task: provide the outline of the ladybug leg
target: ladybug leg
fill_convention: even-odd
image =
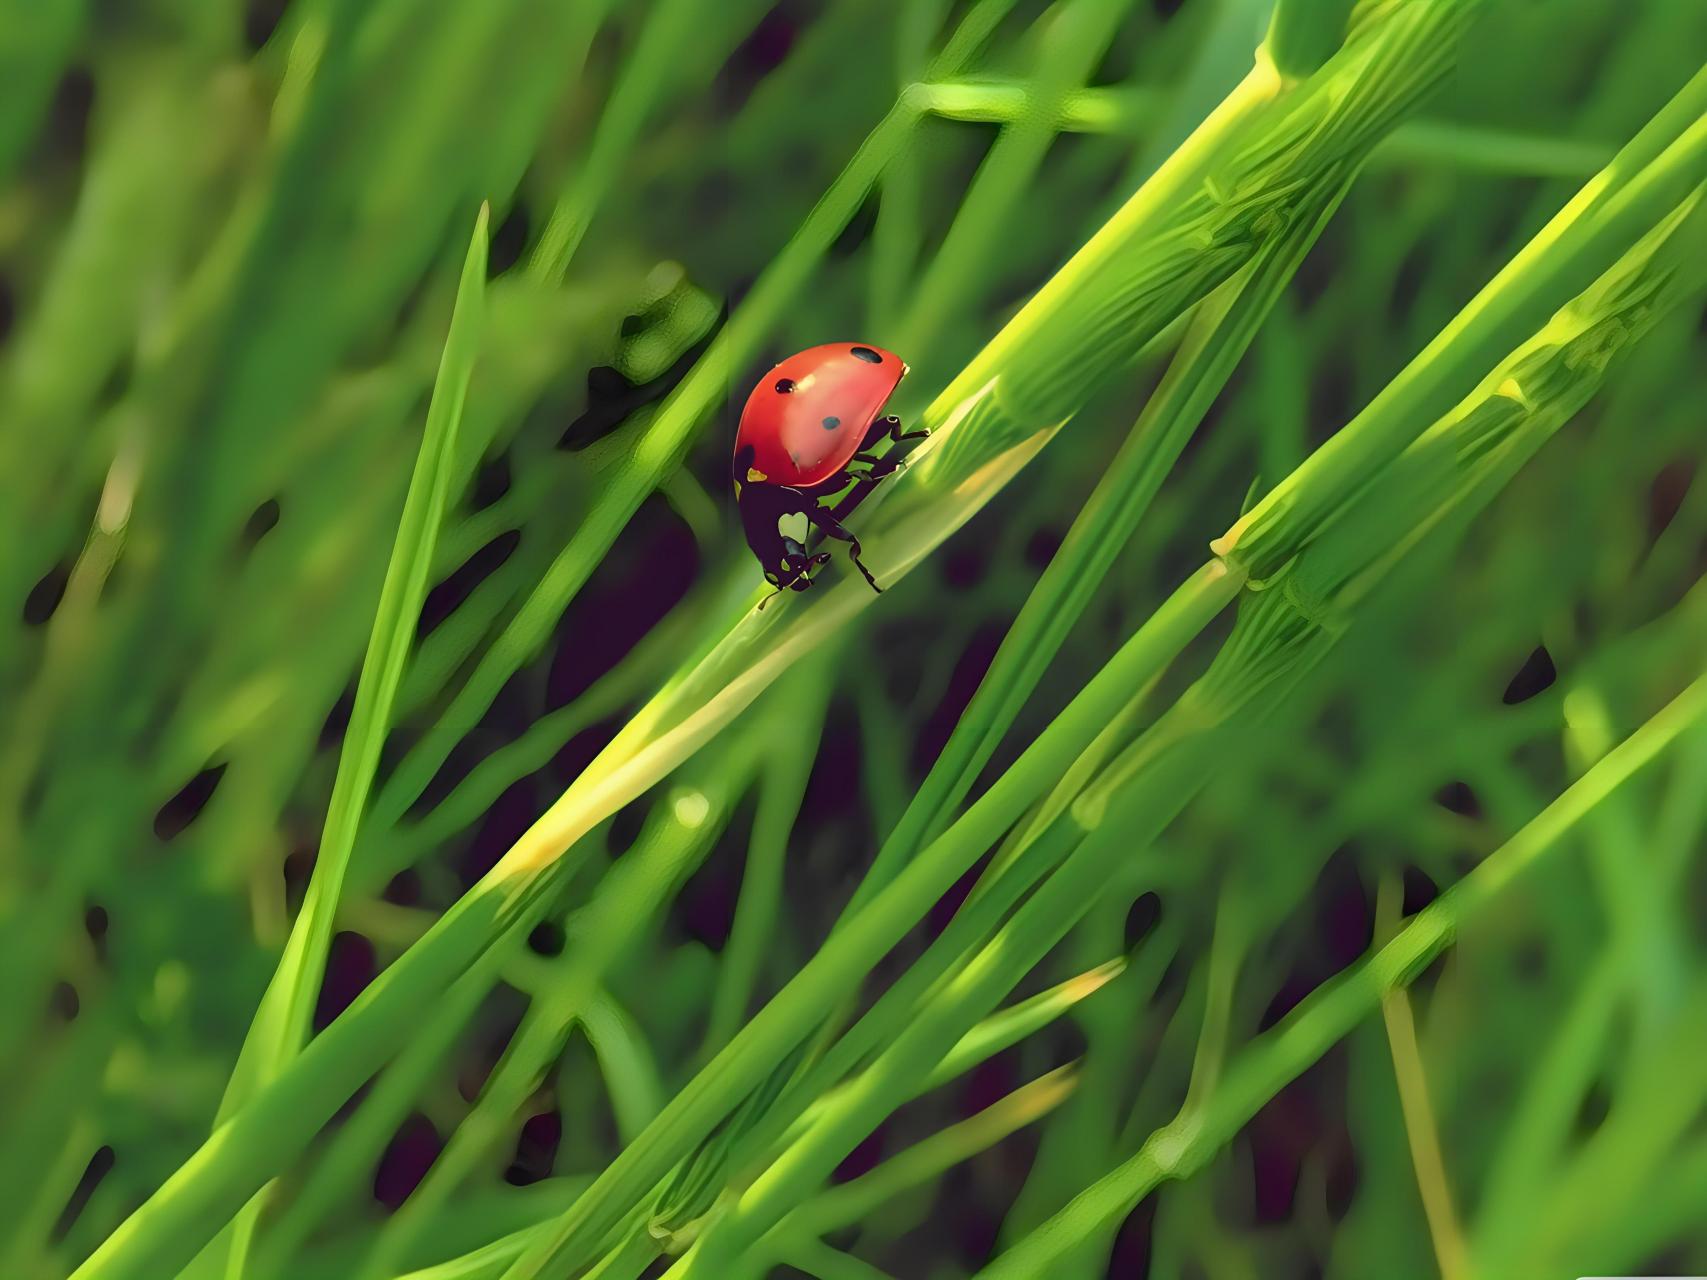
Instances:
[[[861,449],[869,449],[886,440],[896,443],[928,437],[930,431],[923,429],[906,432],[902,431],[902,422],[897,415],[886,415],[875,420],[869,429],[861,445]]]
[[[880,458],[874,455],[865,453],[857,453],[850,459],[850,463],[865,463],[868,469],[863,472],[848,472],[849,477],[858,481],[875,483],[895,473],[899,465],[899,459],[894,457]]]
[[[809,521],[827,537],[848,543],[850,548],[850,557],[875,592],[882,593],[872,574],[860,559],[861,546],[857,537],[843,525],[831,511],[820,506],[815,506],[805,512]]]

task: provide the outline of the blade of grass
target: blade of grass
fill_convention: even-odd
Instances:
[[[489,210],[482,205],[463,264],[455,304],[415,468],[400,521],[337,770],[314,871],[301,910],[253,1022],[220,1106],[220,1123],[238,1112],[297,1056],[306,1037],[322,980],[339,897],[360,817],[371,787],[427,587],[428,573],[447,498],[456,435],[478,345],[486,274]],[[203,1264],[233,1278],[244,1274],[260,1204],[255,1200],[203,1258]]]
[[[1262,579],[1282,566],[1326,519],[1332,505],[1357,489],[1418,423],[1430,422],[1491,365],[1597,277],[1707,175],[1707,71],[1702,70],[1484,288],[1359,415],[1213,545],[1217,552],[1248,566],[1253,578]],[[1299,491],[1308,482],[1325,477],[1330,483],[1314,488],[1314,500]]]
[[[1603,801],[1671,745],[1680,734],[1707,717],[1707,678],[1699,678],[1643,726],[1617,746],[1462,881],[1416,915],[1392,941],[1317,992],[1237,1057],[1213,1094],[1199,1107],[1152,1134],[1138,1153],[1086,1189],[1065,1208],[979,1273],[978,1280],[1026,1280],[1049,1273],[1050,1263],[1086,1235],[1127,1212],[1164,1180],[1188,1177],[1202,1167],[1280,1088],[1303,1072],[1378,1007],[1383,993],[1412,983],[1460,932]]]
[[[338,904],[363,808],[370,792],[415,633],[448,495],[457,433],[480,339],[489,234],[489,208],[482,204],[464,260],[453,311],[417,457],[362,668],[310,882],[275,975],[261,1001],[221,1104],[219,1122],[238,1111],[298,1053],[306,1038],[322,982]],[[223,1271],[232,1278],[244,1275],[260,1205],[253,1200],[231,1229]]]

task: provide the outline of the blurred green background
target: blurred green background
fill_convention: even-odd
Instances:
[[[912,419],[1240,79],[1270,19],[1265,1],[475,0],[0,0],[0,1277],[64,1277],[201,1144],[305,894],[476,210],[492,206],[485,316],[426,599],[338,912],[312,1025],[322,1029],[503,854],[757,583],[725,479],[736,414],[750,384],[786,353],[831,339],[881,343],[913,367],[892,408]],[[1692,296],[1611,371],[1605,388],[1471,525],[1423,545],[1295,698],[1244,737],[1148,856],[1163,884],[1114,885],[1026,982],[1027,995],[1124,954],[1129,967],[1068,1015],[888,1118],[837,1172],[844,1182],[1074,1060],[1072,1093],[964,1146],[773,1275],[969,1276],[1122,1158],[1180,1105],[1212,1023],[1236,1043],[1257,1034],[1473,867],[1699,672],[1707,639],[1706,312]],[[1269,1101],[1205,1169],[1152,1195],[1058,1272],[1083,1277],[1478,1277],[1707,1272],[1707,738],[1699,729],[1604,803],[1420,979]],[[480,1124],[431,1211],[384,1233],[463,1121],[566,944],[562,924],[541,924],[388,1114],[329,1159],[349,1106],[282,1181],[262,1218],[257,1256],[283,1276],[387,1276],[445,1261],[556,1212],[818,947],[964,711],[1006,630],[1163,371],[1167,337],[1123,369],[975,520],[793,671],[732,732],[767,749],[718,810],[702,850],[537,1076]],[[997,777],[1242,511],[1362,408],[1707,59],[1707,7],[1661,0],[1497,0],[1472,28],[1442,91],[1377,147],[985,770]],[[838,219],[679,451],[645,452],[652,415],[750,293],[858,148],[972,10],[996,19],[843,227]],[[637,838],[651,792],[598,826],[578,894]],[[735,927],[749,855],[772,849],[777,904]],[[944,926],[969,880],[875,974],[880,988]],[[635,510],[598,500],[638,483]]]

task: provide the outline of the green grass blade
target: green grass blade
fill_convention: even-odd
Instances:
[[[1165,1179],[1188,1177],[1236,1133],[1258,1109],[1376,1009],[1383,993],[1414,981],[1466,923],[1497,899],[1511,883],[1559,845],[1564,836],[1692,726],[1707,720],[1707,677],[1701,677],[1601,760],[1462,882],[1416,916],[1390,943],[1312,996],[1236,1058],[1219,1085],[1199,1108],[1152,1134],[1138,1153],[1082,1192],[1073,1202],[979,1273],[978,1280],[1026,1280],[1049,1273],[1050,1263],[1088,1234],[1127,1211]]]
[[[455,304],[422,439],[362,669],[319,846],[319,854],[304,902],[273,977],[259,1007],[220,1108],[221,1122],[239,1111],[297,1055],[306,1037],[323,977],[337,906],[361,814],[370,791],[427,588],[433,553],[448,497],[456,435],[479,341],[486,276],[489,211],[482,205],[464,262]],[[258,1205],[253,1203],[235,1226],[222,1270],[231,1277],[243,1275]],[[81,1270],[92,1275],[104,1274],[97,1253]]]

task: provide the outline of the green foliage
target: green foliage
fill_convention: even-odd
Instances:
[[[1707,18],[1689,6],[1507,0],[830,0],[826,3],[147,4],[0,4],[0,767],[0,1275],[85,1280],[466,1280],[1278,1275],[1469,1277],[1707,1270],[1702,898],[1707,807],[1707,460],[1698,423],[1707,231]],[[843,337],[897,349],[912,367],[892,407],[932,433],[851,518],[883,595],[837,556],[807,593],[764,599],[724,489],[732,415],[772,358]]]

